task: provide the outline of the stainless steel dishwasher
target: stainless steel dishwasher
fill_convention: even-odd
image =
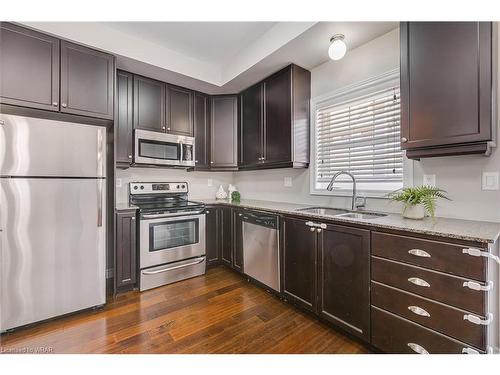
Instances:
[[[279,243],[279,221],[278,216],[262,212],[249,211],[242,213],[243,258],[244,263],[244,273],[276,291],[280,291]]]

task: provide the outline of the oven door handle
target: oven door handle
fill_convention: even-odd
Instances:
[[[146,219],[150,219],[165,218],[179,216],[187,216],[203,214],[205,212],[205,208],[201,210],[196,211],[178,212],[170,214],[144,214],[143,213],[142,218]]]
[[[205,259],[205,257],[202,258],[194,262],[189,263],[182,265],[175,266],[158,270],[152,271],[143,271],[143,274],[148,275],[152,275],[166,272],[191,266],[194,265],[196,265],[204,261]]]

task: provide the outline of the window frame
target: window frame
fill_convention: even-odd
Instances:
[[[329,191],[324,188],[316,188],[316,137],[317,133],[316,114],[317,110],[334,105],[338,105],[396,86],[400,86],[400,73],[399,68],[387,72],[328,93],[311,99],[311,107],[310,120],[311,126],[310,149],[310,195],[316,195],[339,196],[352,196],[352,185],[348,184],[344,187]],[[387,194],[392,191],[397,190],[391,187],[384,189],[367,189],[366,185],[372,183],[358,183],[358,195],[374,198],[387,198]],[[406,153],[402,149],[403,157],[403,187],[413,186],[413,161],[406,158]]]

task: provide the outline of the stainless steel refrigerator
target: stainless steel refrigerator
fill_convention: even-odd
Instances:
[[[0,332],[42,320],[103,304],[105,300],[106,258],[106,129],[102,127],[0,114]]]

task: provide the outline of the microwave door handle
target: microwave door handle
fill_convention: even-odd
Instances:
[[[181,142],[179,142],[180,152],[180,157],[179,162],[181,163],[183,162],[184,154],[184,150],[183,143]]]

